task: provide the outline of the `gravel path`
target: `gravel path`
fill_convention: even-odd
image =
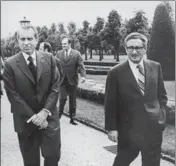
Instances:
[[[113,162],[115,155],[115,149],[116,145],[108,140],[107,136],[103,133],[99,132],[80,123],[78,126],[73,126],[69,124],[69,119],[64,116],[61,120],[61,133],[62,149],[62,153],[60,162],[59,166],[111,166]],[[2,114],[1,127],[1,166],[22,166],[22,160],[18,145],[16,133],[14,132],[12,120],[12,116],[10,112],[10,106],[7,100],[6,96],[3,96],[2,101],[2,106],[1,110]],[[130,166],[140,166],[141,159],[139,154],[139,156]],[[163,160],[161,166],[172,166],[174,165]],[[43,159],[42,162],[43,164]]]

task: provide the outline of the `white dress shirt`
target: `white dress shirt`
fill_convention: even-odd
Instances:
[[[138,70],[137,65],[141,64],[140,65],[144,68],[143,59],[138,63],[134,63],[129,59],[128,59],[130,67],[135,78],[138,83],[139,73],[139,68]]]
[[[32,57],[34,65],[36,66],[37,65],[36,58],[36,52],[34,51],[30,56]],[[30,63],[28,59],[29,55],[23,52],[22,53],[28,66],[29,62]]]
[[[70,47],[67,51],[68,55],[68,57],[69,57],[71,50],[71,49]],[[66,50],[65,52],[65,57],[66,55]]]

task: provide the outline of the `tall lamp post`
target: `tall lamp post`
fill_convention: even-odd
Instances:
[[[30,25],[30,21],[25,18],[27,17],[24,17],[23,20],[19,21],[22,27],[24,27]]]

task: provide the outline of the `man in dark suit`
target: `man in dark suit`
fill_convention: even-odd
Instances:
[[[105,96],[105,128],[108,132],[109,139],[115,142],[117,141],[117,131],[118,133],[118,153],[115,159],[113,166],[129,166],[132,161],[138,156],[140,151],[142,155],[142,166],[160,166],[160,157],[162,138],[162,132],[165,126],[166,119],[166,115],[165,108],[167,102],[167,98],[166,91],[164,85],[161,67],[159,63],[143,58],[146,56],[147,42],[147,38],[143,35],[139,33],[135,32],[128,35],[125,40],[125,46],[128,57],[127,61],[112,68],[109,72],[107,78]]]
[[[52,48],[50,44],[51,43],[45,42],[41,42],[39,46],[39,51],[52,53]],[[60,75],[60,80],[62,75],[60,74],[62,74],[61,71],[61,63],[59,59],[57,58],[55,58],[57,67]]]
[[[3,65],[2,54],[0,57],[0,113],[1,111],[1,97],[3,94],[1,82],[2,80],[2,72],[4,64]],[[1,120],[1,116],[0,114],[0,118]]]
[[[5,85],[5,89],[9,100],[11,104],[11,112],[13,113],[14,125],[15,130],[18,134],[19,144],[25,166],[40,166],[40,149],[41,147],[41,152],[44,159],[44,166],[58,166],[58,162],[60,158],[60,131],[59,116],[56,104],[58,99],[59,93],[59,83],[60,77],[55,62],[54,58],[51,54],[38,51],[35,50],[38,41],[38,37],[37,30],[31,25],[23,27],[17,32],[17,37],[19,45],[21,52],[11,57],[6,60],[3,74],[3,78]]]
[[[59,117],[61,118],[67,98],[67,95],[69,95],[69,107],[70,119],[70,123],[74,125],[77,125],[76,121],[75,123],[76,109],[76,98],[78,82],[78,72],[80,72],[81,77],[80,81],[81,83],[85,82],[86,73],[82,57],[81,58],[80,52],[71,48],[71,41],[68,37],[64,37],[61,42],[62,42],[62,46],[63,50],[59,51],[56,55],[56,58],[60,60],[61,68],[61,74],[60,93],[59,102],[60,100],[59,107],[59,112],[60,116]]]

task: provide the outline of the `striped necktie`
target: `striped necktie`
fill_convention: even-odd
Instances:
[[[138,84],[143,95],[145,94],[145,77],[144,68],[139,64],[138,66],[137,64],[138,71],[139,69],[138,80]]]

